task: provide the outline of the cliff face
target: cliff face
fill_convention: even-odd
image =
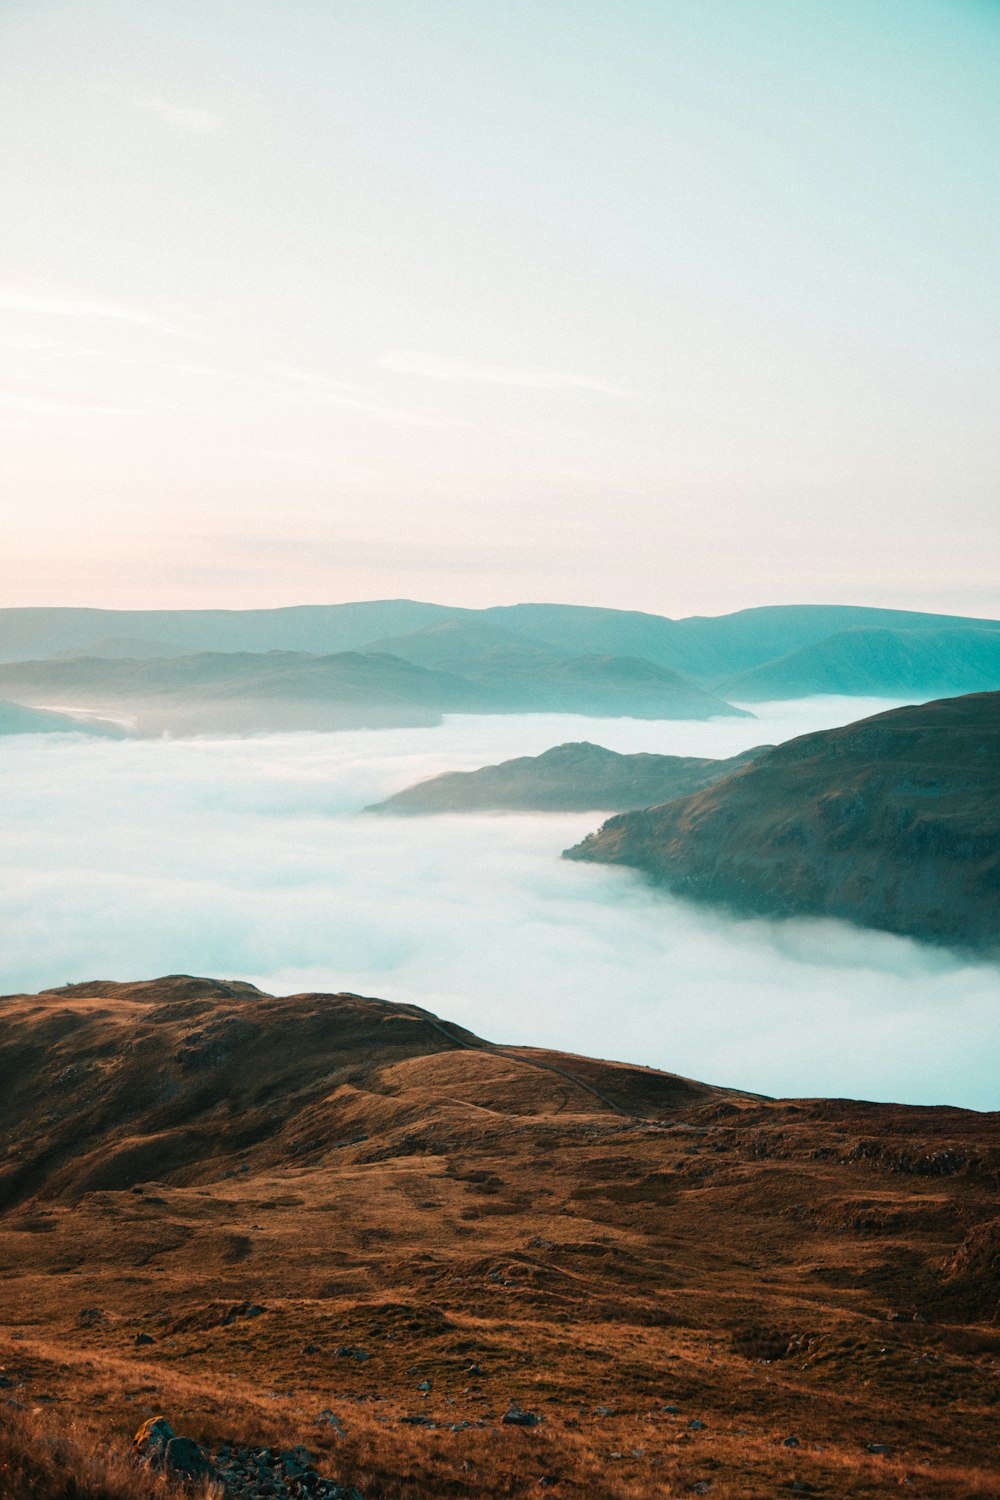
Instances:
[[[701,789],[741,767],[770,747],[759,747],[727,759],[674,756],[645,753],[621,754],[587,742],[575,742],[559,745],[535,757],[521,757],[469,772],[448,772],[410,786],[366,810],[398,814],[416,814],[508,810],[557,812],[641,808]]]
[[[807,735],[779,747],[704,791],[644,811],[621,814],[566,854],[570,858],[627,865],[644,871],[679,894],[727,905],[740,912],[775,916],[826,915],[928,940],[992,951],[1000,945],[1000,695],[992,692],[899,709],[842,728]]]

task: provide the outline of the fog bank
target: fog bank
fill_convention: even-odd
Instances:
[[[544,750],[561,741],[587,739],[624,751],[719,755],[857,718],[892,704],[829,699],[753,706],[758,719],[698,723],[587,719],[548,715],[452,718],[439,728],[232,740],[121,742],[34,736],[0,741],[6,835],[0,887],[0,987],[10,992],[93,978],[136,979],[174,971],[246,978],[269,990],[344,989],[422,1004],[491,1038],[636,1060],[712,1081],[778,1094],[832,1094],[989,1108],[1000,1107],[1000,970],[902,939],[824,921],[736,920],[653,891],[629,871],[561,862],[559,852],[598,824],[600,815],[475,815],[393,820],[362,815],[359,809],[422,776]]]

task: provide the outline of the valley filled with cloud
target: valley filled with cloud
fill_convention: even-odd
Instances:
[[[0,743],[7,829],[0,929],[7,988],[28,991],[86,978],[136,978],[180,971],[249,979],[272,992],[346,990],[420,1004],[491,1038],[629,1060],[770,1094],[837,1095],[990,1108],[999,1031],[997,968],[941,949],[834,921],[737,919],[672,898],[629,871],[564,862],[560,852],[600,824],[599,813],[472,815],[390,820],[363,813],[364,806],[420,778],[586,738],[619,750],[721,756],[876,712],[887,703],[840,698],[756,705],[757,719],[669,723],[546,715],[449,717],[440,728],[225,739],[106,741],[69,736],[10,737]]]

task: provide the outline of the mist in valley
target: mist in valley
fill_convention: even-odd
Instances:
[[[543,715],[450,717],[438,728],[222,739],[104,741],[69,735],[11,737],[0,742],[7,828],[0,927],[3,989],[26,991],[89,979],[136,979],[179,971],[249,979],[267,991],[346,990],[419,1004],[493,1039],[636,1061],[769,1094],[835,1095],[996,1108],[1000,971],[945,951],[836,922],[740,920],[666,896],[626,870],[564,862],[559,853],[599,825],[599,813],[376,818],[361,809],[422,777],[542,751],[562,741],[587,739],[615,750],[722,756],[894,707],[884,700],[829,698],[753,706],[756,718],[664,722]]]

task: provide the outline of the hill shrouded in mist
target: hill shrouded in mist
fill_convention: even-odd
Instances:
[[[562,744],[534,757],[521,757],[469,772],[444,773],[412,785],[366,810],[398,814],[509,810],[526,811],[625,810],[644,807],[698,790],[731,773],[771,747],[758,747],[726,759],[649,754],[621,754],[587,742]]]
[[[1000,928],[1000,693],[974,695],[895,710],[840,728],[810,734],[778,746],[706,790],[643,811],[620,814],[566,854],[570,858],[627,865],[647,873],[679,895],[720,903],[740,912],[772,916],[825,915],[928,940],[995,952]]]
[[[433,725],[446,713],[520,713],[538,711],[670,719],[741,715],[742,711],[653,663],[626,658],[553,658],[506,664],[498,673],[467,676],[431,669],[383,652],[345,652],[323,657],[297,652],[274,651],[141,659],[74,657],[0,664],[0,689],[23,703],[121,715],[141,733],[251,733]]]
[[[34,1406],[37,1461],[73,1412],[77,1460],[97,1442],[125,1444],[145,1417],[161,1414],[210,1454],[224,1494],[245,1495],[224,1440],[252,1441],[267,1472],[299,1443],[314,1469],[388,1500],[455,1491],[476,1500],[533,1495],[540,1475],[559,1476],[556,1490],[626,1500],[664,1490],[766,1498],[789,1489],[844,1498],[913,1482],[932,1500],[988,1494],[991,1460],[981,1441],[993,1398],[998,1116],[833,1100],[772,1100],[626,1064],[490,1043],[424,1009],[346,994],[266,995],[249,984],[178,976],[136,984],[96,982],[0,1000],[0,1108],[5,1154],[0,1169],[0,1246],[8,1276],[0,1354],[11,1408],[0,1429]],[[941,1451],[939,1411],[947,1403],[947,1453]]]

